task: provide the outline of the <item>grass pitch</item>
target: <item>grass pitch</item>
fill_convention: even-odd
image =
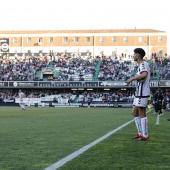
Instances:
[[[131,109],[125,108],[42,108],[27,108],[23,113],[19,107],[0,107],[0,170],[42,170],[47,167],[63,158],[86,145],[101,137],[112,130],[133,119],[131,113]],[[62,170],[109,170],[126,169],[134,170],[138,169],[161,170],[170,170],[170,135],[169,130],[170,122],[165,119],[170,117],[170,112],[166,112],[160,119],[160,124],[156,125],[156,116],[151,112],[148,113],[149,125],[149,131],[150,141],[132,141],[130,137],[136,134],[136,128],[134,122],[109,137],[103,141],[77,157],[60,168]]]

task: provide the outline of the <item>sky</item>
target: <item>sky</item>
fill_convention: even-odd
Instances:
[[[170,15],[169,0],[0,0],[0,13],[1,19],[0,26],[0,30],[41,30],[82,29],[134,29],[141,29],[149,29],[147,28],[164,31],[168,32],[168,37],[170,40]],[[168,40],[168,46],[170,44]]]

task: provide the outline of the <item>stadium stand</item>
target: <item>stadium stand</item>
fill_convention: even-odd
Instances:
[[[7,57],[3,57],[0,61],[0,81],[41,81],[39,80],[46,81],[50,80],[59,81],[96,81],[100,80],[105,81],[125,81],[130,77],[135,75],[137,67],[135,62],[130,59],[128,61],[124,60],[119,60],[113,57],[97,57],[95,58],[91,56],[86,57],[80,56],[76,56],[68,58],[63,58],[65,57],[58,56],[52,59],[50,56],[29,56],[25,57],[11,57],[8,60]],[[160,79],[165,79],[170,80],[170,68],[169,70],[170,62],[170,56],[162,60],[156,57],[152,60],[148,60],[151,70],[151,78],[155,80]],[[49,76],[52,76],[53,78],[48,79]]]
[[[21,81],[42,81],[47,82],[51,81],[58,82],[64,81],[69,82],[80,81],[84,82],[97,81],[109,81],[113,82],[118,81],[126,81],[130,77],[134,76],[137,70],[137,66],[131,57],[119,59],[115,57],[105,56],[104,57],[100,56],[95,57],[89,56],[74,56],[70,57],[58,56],[51,58],[51,56],[46,55],[44,56],[33,56],[17,57],[13,56],[9,58],[2,56],[0,59],[0,82]],[[165,58],[162,60],[159,58],[154,56],[151,60],[147,60],[150,66],[151,72],[151,80],[170,80],[170,57]],[[98,93],[101,94],[98,96],[94,93],[89,93],[88,97],[84,91],[85,94],[76,94],[72,99],[72,97],[66,102],[70,102],[76,103],[85,102],[90,95],[94,103],[95,102],[108,102],[119,101],[124,102],[131,101],[132,94],[128,94],[128,96],[120,96],[116,99],[109,94],[103,96],[99,89]],[[5,101],[16,98],[15,90],[12,92],[4,92],[1,88],[1,100],[5,100]],[[32,98],[41,97],[41,95],[35,95],[27,94],[27,98]],[[58,101],[66,101],[64,96],[67,94],[64,94]],[[115,89],[112,89],[112,94],[116,95]],[[53,92],[49,95],[58,95]],[[45,95],[47,99],[50,98],[46,95]],[[130,90],[133,91],[133,88]]]

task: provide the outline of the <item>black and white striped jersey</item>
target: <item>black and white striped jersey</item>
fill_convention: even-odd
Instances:
[[[140,75],[141,73],[146,71],[148,73],[146,78],[142,80],[137,80],[136,92],[135,96],[138,97],[144,98],[149,97],[150,93],[150,68],[147,62],[145,61],[144,61],[138,65],[137,75]]]

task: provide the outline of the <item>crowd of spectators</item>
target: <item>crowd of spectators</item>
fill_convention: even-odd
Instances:
[[[131,69],[130,66],[131,64],[132,66],[132,62],[130,61],[119,62],[118,60],[112,61],[114,60],[110,57],[107,58],[102,60],[102,64],[101,64],[99,73],[98,78],[98,79],[104,81],[102,80],[117,81],[124,81],[128,79],[132,76],[134,69],[135,68]]]
[[[57,92],[59,91],[48,89],[50,90],[23,90],[24,94],[25,94],[25,98],[39,98],[43,97],[52,96],[59,95],[63,97],[63,99],[66,98],[70,98],[73,93],[67,92],[69,93]],[[0,90],[0,101],[7,101],[14,100],[19,97],[18,94],[18,90],[8,91],[10,90]]]
[[[161,79],[168,79],[166,80],[170,79],[170,56],[168,57],[163,58],[159,57],[156,56],[156,54],[152,54],[151,62],[150,65],[151,73],[151,77],[155,77]]]
[[[66,58],[60,58],[57,60],[53,60],[53,64],[57,71],[58,70],[60,72],[59,76],[55,78],[55,80],[60,81],[75,81],[73,80],[79,81],[83,81],[86,74],[92,77],[94,76],[96,65],[98,64],[99,58],[94,58],[91,56],[84,56],[86,57],[76,56],[78,57]]]
[[[76,81],[93,80],[94,75],[96,71],[96,67],[101,59],[102,62],[98,76],[98,80],[122,80],[127,79],[131,75],[131,71],[129,71],[129,65],[132,62],[128,61],[121,62],[118,60],[114,60],[109,57],[102,57],[96,56],[98,57],[86,56],[74,56],[70,57],[58,56],[53,57],[49,56],[41,56],[43,57],[38,56],[16,57],[11,57],[10,59],[4,56],[0,59],[0,81],[43,81],[43,74],[38,77],[36,72],[42,72],[42,70],[50,67],[53,68],[54,73],[48,76],[47,80],[52,81]],[[54,74],[57,72],[59,72],[59,75]]]
[[[66,92],[68,93],[59,92],[55,90],[50,90],[23,90],[24,94],[25,94],[25,98],[37,98],[53,96],[54,98],[54,100],[56,100],[55,97],[56,96],[60,95],[63,99],[71,99],[72,94],[77,96],[77,101],[80,102],[86,102],[90,98],[94,101],[110,102],[117,101],[117,102],[121,101],[128,102],[132,102],[134,95],[134,90],[123,91],[119,90],[104,92],[95,92],[85,91],[80,94],[75,94],[75,92]],[[15,100],[15,98],[18,98],[18,91],[16,91],[14,90],[13,92],[2,90],[0,92],[0,101],[4,101]],[[74,101],[70,101],[68,102],[72,102]]]
[[[106,102],[107,104],[107,102],[111,103],[116,102],[128,102],[132,103],[134,96],[134,91],[132,90],[123,91],[119,90],[114,90],[116,91],[100,92],[88,92],[86,91],[82,93],[79,97],[78,101],[80,102],[84,102],[86,103],[90,97],[91,99],[91,101],[96,102],[94,101],[99,102],[100,102],[100,101],[104,103]]]
[[[14,57],[10,59],[9,59],[4,56],[4,57],[1,58],[0,63],[0,81],[32,81],[36,80],[36,72],[42,70],[42,68],[47,66],[49,63],[47,62],[49,61],[44,58],[46,57],[42,58],[30,56],[26,57]]]
[[[71,103],[77,102],[80,103],[86,103],[90,100],[95,103],[101,102],[102,103],[117,103],[122,102],[129,103],[133,103],[133,99],[135,94],[135,89],[129,89],[125,90],[117,89],[110,91],[84,91],[77,93],[74,91],[63,92],[51,89],[37,90],[31,89],[33,90],[23,90],[23,91],[25,94],[25,98],[50,98],[52,97],[54,102],[57,102],[59,98],[62,99],[68,99],[68,102]],[[0,102],[14,102],[17,97],[18,99],[18,90],[8,91],[10,90],[0,90]],[[163,110],[170,110],[170,93],[167,89],[163,90],[163,107],[162,105]],[[154,96],[156,91],[154,90],[152,90],[151,94],[151,98],[149,102],[153,104],[154,107]],[[75,95],[77,99],[78,100],[74,101],[75,97]]]
[[[42,74],[42,70],[50,67],[54,69],[53,75],[49,75],[46,80],[53,81],[83,81],[94,80],[93,77],[97,71],[97,67],[100,60],[101,62],[100,68],[98,72],[98,76],[96,80],[117,81],[124,81],[131,77],[135,72],[137,67],[133,61],[131,56],[127,57],[126,55],[122,55],[121,60],[119,60],[115,57],[107,57],[103,55],[94,57],[90,56],[82,56],[78,55],[69,57],[67,56],[50,56],[46,55],[42,56],[31,56],[33,55],[23,57],[19,57],[15,56],[7,58],[5,55],[0,58],[0,81],[43,81],[45,76]],[[155,56],[157,55],[152,55],[150,62],[151,74],[151,78],[155,77],[161,79],[170,79],[170,57],[162,58]],[[39,71],[41,76],[36,76]],[[128,57],[132,59],[128,61]],[[58,72],[58,75],[55,73]]]

